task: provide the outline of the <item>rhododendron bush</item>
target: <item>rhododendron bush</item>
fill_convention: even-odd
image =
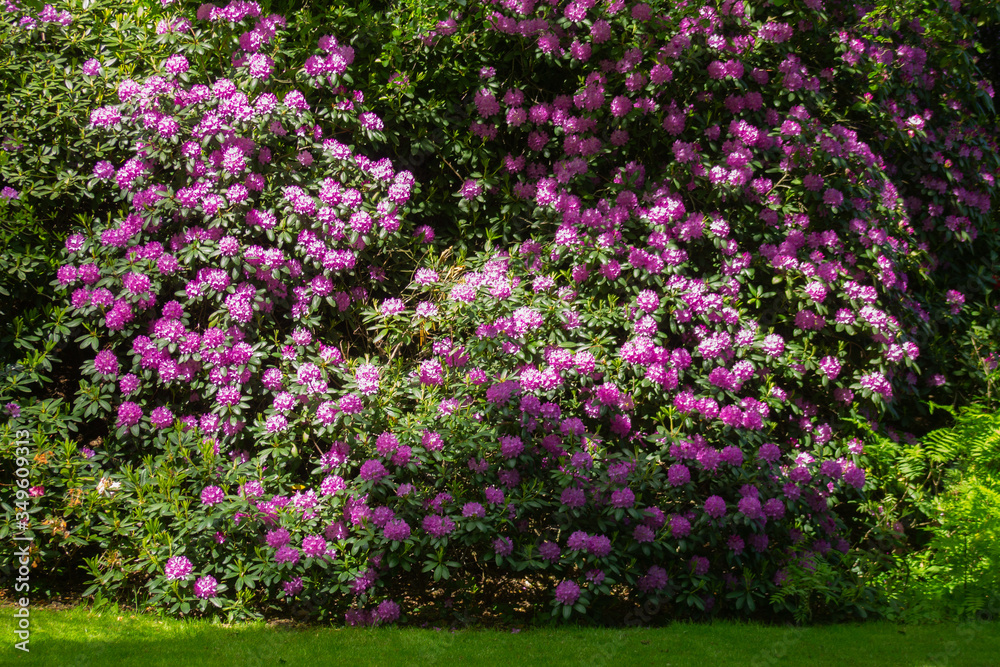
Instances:
[[[179,28],[162,35],[175,51],[152,71],[115,82],[115,96],[90,112],[90,126],[129,140],[134,155],[119,165],[97,160],[92,173],[120,191],[121,211],[69,237],[58,280],[89,356],[75,406],[88,418],[107,419],[110,432],[99,448],[68,449],[64,461],[101,525],[81,527],[101,550],[87,561],[97,592],[146,586],[154,602],[180,613],[217,607],[234,617],[293,606],[356,623],[390,622],[408,613],[403,592],[441,586],[476,607],[470,587],[526,581],[525,598],[563,616],[654,600],[676,613],[805,612],[824,594],[823,613],[865,614],[876,602],[864,576],[869,554],[863,426],[908,439],[925,401],[953,384],[972,391],[991,363],[997,325],[988,262],[996,258],[995,180],[999,175],[990,83],[954,59],[986,8],[933,3],[940,15],[899,17],[841,2],[722,3],[519,2],[476,3],[398,32],[384,49],[353,34],[324,34],[303,62],[282,48],[288,21],[249,2],[164,11]],[[441,107],[453,119],[435,154],[408,138],[429,132],[422,109]],[[370,70],[358,72],[356,44]]]

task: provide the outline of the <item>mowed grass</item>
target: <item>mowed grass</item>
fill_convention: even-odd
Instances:
[[[0,665],[109,666],[266,665],[270,666],[441,665],[693,665],[698,667],[817,666],[835,665],[856,666],[1000,665],[1000,621],[904,626],[881,622],[796,628],[722,622],[707,624],[681,623],[659,628],[592,629],[577,626],[524,630],[519,632],[469,629],[456,631],[399,627],[369,629],[316,627],[286,628],[257,624],[228,627],[203,621],[171,620],[125,612],[97,613],[80,608],[63,611],[31,609],[30,654],[15,650],[13,608],[2,608],[4,645],[0,646]]]

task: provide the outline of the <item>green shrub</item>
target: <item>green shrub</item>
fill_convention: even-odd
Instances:
[[[57,5],[63,20],[41,20],[34,11],[8,12],[0,24],[0,41],[4,46],[0,61],[0,185],[18,191],[21,200],[32,202],[38,222],[58,225],[64,231],[72,226],[76,212],[104,212],[115,192],[97,183],[90,173],[95,159],[122,160],[124,147],[116,136],[98,136],[88,126],[89,109],[101,105],[113,89],[112,81],[147,69],[163,52],[163,41],[156,38],[157,21],[161,18],[159,2],[138,3],[120,0],[68,0]],[[100,64],[91,74],[83,74],[84,65],[91,61]],[[35,17],[35,27],[23,25],[23,17]]]
[[[98,449],[70,444],[38,467],[39,506],[74,522],[68,533],[86,541],[94,592],[127,596],[144,586],[156,603],[180,614],[220,607],[231,617],[268,613],[298,601],[323,618],[345,612],[352,623],[390,619],[407,587],[460,586],[476,577],[528,579],[554,615],[571,616],[629,601],[668,598],[670,615],[773,612],[805,618],[865,614],[874,601],[863,575],[872,558],[852,546],[869,526],[849,502],[866,484],[856,425],[906,429],[926,398],[983,386],[973,355],[990,358],[997,324],[989,272],[975,261],[996,256],[996,137],[983,130],[991,95],[973,64],[957,57],[984,7],[944,7],[923,25],[874,11],[859,23],[852,3],[809,1],[789,8],[605,3],[475,5],[450,19],[445,4],[398,3],[384,14],[399,20],[387,39],[374,14],[332,9],[289,27],[250,3],[203,8],[190,33],[162,36],[172,56],[125,82],[90,117],[128,152],[99,170],[119,185],[110,214],[68,238],[57,280],[75,307],[73,324],[85,352],[74,414],[103,420],[111,433]],[[353,69],[300,63],[330,24],[342,43],[325,40],[325,53],[355,45]],[[273,58],[274,76],[244,77],[245,58]],[[890,487],[891,450],[872,463]],[[257,113],[243,113],[264,90],[276,96]],[[270,36],[263,46],[240,42],[250,28]],[[380,223],[353,232],[354,215]],[[365,195],[339,197],[342,184]]]
[[[56,249],[61,243],[59,236],[47,230],[47,226],[37,222],[32,205],[0,201],[0,244],[5,249],[0,256],[0,396],[24,395],[50,379],[46,374],[52,370],[55,349],[61,345],[63,336],[69,332],[62,320],[67,311],[64,303],[55,301],[50,285],[55,278],[58,262]]]

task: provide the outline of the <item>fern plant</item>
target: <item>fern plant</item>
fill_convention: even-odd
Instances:
[[[878,580],[889,603],[887,615],[903,618],[966,617],[987,608],[1000,591],[1000,413],[977,404],[960,410],[932,404],[931,409],[944,409],[952,415],[954,425],[927,433],[918,443],[904,445],[877,437],[867,451],[885,495],[873,510],[885,526],[894,528],[903,546],[894,556],[894,566]]]

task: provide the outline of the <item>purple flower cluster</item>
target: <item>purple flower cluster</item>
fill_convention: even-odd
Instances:
[[[165,568],[165,576],[168,581],[181,580],[186,580],[193,570],[193,566],[189,559],[183,556],[173,556],[167,562]]]
[[[209,506],[217,504],[225,499],[225,493],[219,486],[209,486],[204,488],[201,494],[201,500],[203,504]]]
[[[580,596],[580,587],[574,582],[570,580],[566,580],[557,585],[555,589],[555,598],[557,602],[564,605],[571,606],[577,602]]]
[[[217,596],[218,584],[216,579],[210,575],[206,575],[197,579],[194,585],[194,592],[197,597],[203,599],[209,599]]]

